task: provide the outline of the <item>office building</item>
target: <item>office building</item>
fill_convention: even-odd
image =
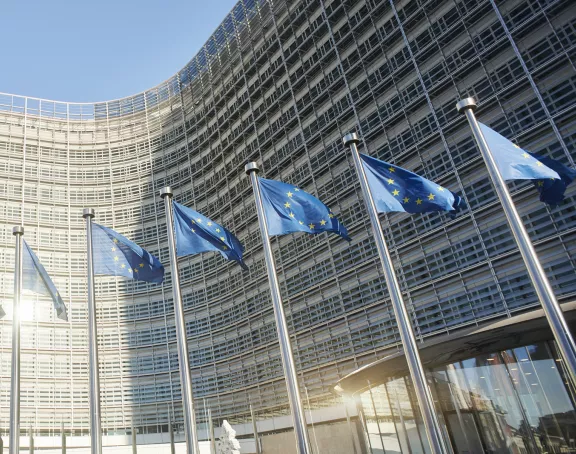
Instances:
[[[166,433],[170,417],[183,424],[164,211],[158,190],[167,185],[174,187],[175,199],[226,225],[245,244],[248,272],[212,253],[179,260],[198,418],[202,424],[208,407],[216,418],[239,422],[248,418],[251,403],[261,421],[289,411],[252,192],[244,167],[246,161],[259,161],[263,176],[293,183],[321,198],[346,224],[353,240],[350,244],[334,235],[287,235],[273,241],[306,408],[330,407],[342,401],[332,390],[337,382],[361,398],[360,412],[373,452],[383,452],[389,436],[403,452],[419,452],[415,441],[401,432],[425,439],[423,432],[406,428],[412,409],[401,366],[390,384],[381,384],[382,371],[345,381],[344,376],[398,351],[400,342],[354,170],[341,136],[355,130],[362,138],[361,151],[414,171],[464,196],[467,207],[455,217],[436,213],[420,215],[393,214],[385,218],[384,227],[417,336],[427,345],[462,336],[482,326],[526,316],[540,307],[464,117],[455,110],[456,101],[472,95],[479,101],[478,119],[530,150],[574,166],[576,134],[576,3],[569,0],[240,0],[191,62],[169,80],[143,93],[109,102],[77,104],[0,94],[0,299],[7,316],[0,323],[0,428],[6,435],[9,403],[13,248],[12,225],[25,225],[25,237],[51,275],[69,307],[70,322],[57,321],[47,298],[27,295],[22,331],[22,425],[40,435],[58,434],[62,421],[75,435],[87,435],[89,428],[84,206],[96,209],[95,222],[112,227],[157,255],[167,268],[167,282],[160,286],[97,276],[97,296],[103,427],[106,434],[123,434],[134,426],[142,433]],[[442,378],[436,394],[457,396],[443,407],[452,433],[454,446],[489,446],[488,426],[503,437],[523,438],[522,452],[547,443],[563,450],[573,436],[554,432],[545,443],[534,426],[553,427],[559,417],[574,421],[574,402],[558,367],[551,335],[543,334],[536,344],[528,339],[511,355],[506,346],[461,356],[481,367],[541,357],[568,399],[556,410],[552,395],[541,390],[538,399],[548,399],[549,410],[533,402],[528,410],[519,403],[543,381],[507,387],[506,399],[516,391],[514,432],[505,399],[464,388],[449,369],[465,367],[455,361],[435,364],[430,373]],[[514,182],[512,194],[559,300],[569,305],[576,294],[575,188],[560,207],[542,205],[532,185]],[[368,401],[366,380],[371,380],[380,400]],[[389,411],[396,404],[406,412]]]

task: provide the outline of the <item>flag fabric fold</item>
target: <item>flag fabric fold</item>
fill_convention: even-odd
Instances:
[[[281,235],[294,232],[304,232],[314,234],[325,232],[332,232],[351,242],[351,240],[345,227],[336,217],[329,208],[318,199],[295,186],[278,181],[258,177],[263,206],[266,214],[268,231],[270,236]]]
[[[51,297],[58,318],[68,322],[67,309],[59,293],[52,280],[39,260],[33,251],[24,239],[23,243],[22,260],[22,289],[31,291],[38,294]]]
[[[461,197],[445,188],[410,171],[366,155],[360,154],[361,161],[368,181],[369,188],[379,213],[394,212],[418,213],[440,211],[454,212],[463,207],[463,201]]]
[[[119,276],[152,283],[162,283],[164,278],[164,267],[156,257],[123,236],[111,229],[93,222],[92,237],[94,260],[94,273],[98,275],[106,275]]]
[[[506,138],[482,123],[478,123],[489,149],[504,180],[535,180],[534,184],[540,194],[540,200],[551,205],[556,205],[564,199],[564,194],[567,187],[576,177],[576,170],[567,167],[560,162],[554,159],[527,152]]]
[[[551,158],[538,155],[532,153],[532,156],[544,164],[544,165],[557,172],[561,179],[539,179],[534,181],[534,185],[539,192],[541,201],[550,205],[557,205],[563,201],[565,192],[569,184],[571,184],[576,178],[576,170],[566,166],[559,161]]]
[[[243,257],[244,247],[240,242],[230,231],[198,212],[176,202],[173,202],[174,226],[176,239],[177,253],[179,257],[211,251],[219,252],[225,259],[238,262],[243,269],[247,270],[248,268],[243,261]]]
[[[478,122],[483,136],[490,150],[492,156],[504,180],[550,179],[561,179],[557,172],[548,167],[542,162],[506,138],[482,123]]]

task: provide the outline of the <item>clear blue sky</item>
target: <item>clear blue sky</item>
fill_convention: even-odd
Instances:
[[[192,58],[235,4],[236,0],[13,0],[0,2],[2,52],[0,70],[0,92],[66,101],[84,102],[103,101],[131,95],[152,87],[173,75]]]

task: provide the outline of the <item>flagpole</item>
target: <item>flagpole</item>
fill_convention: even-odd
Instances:
[[[182,397],[184,417],[187,454],[200,454],[197,433],[190,366],[185,323],[179,278],[179,271],[176,253],[173,223],[172,204],[173,190],[169,187],[165,187],[160,192],[160,196],[164,199],[171,269],[176,330]]]
[[[261,454],[261,452],[259,440],[259,436],[258,432],[257,425],[253,408],[253,407],[250,403],[250,410],[252,423],[255,442],[256,452],[256,454]]]
[[[481,131],[474,112],[477,107],[476,101],[472,98],[467,98],[460,101],[456,104],[457,110],[465,115],[469,123],[474,137],[486,165],[497,194],[501,203],[531,280],[540,301],[558,347],[566,369],[574,385],[576,385],[576,345],[562,311],[540,262],[527,232],[517,211],[506,184],[498,169],[489,147]]]
[[[446,446],[430,389],[428,385],[424,368],[420,358],[416,341],[409,316],[394,269],[393,263],[387,246],[374,200],[370,191],[367,178],[359,156],[357,145],[360,141],[354,132],[343,137],[344,146],[349,146],[360,183],[370,220],[380,259],[383,267],[385,278],[393,308],[410,373],[414,387],[419,407],[424,423],[428,440],[433,454],[440,454],[452,452]]]
[[[13,234],[16,238],[15,251],[14,288],[12,332],[12,353],[11,376],[10,407],[10,413],[9,454],[18,454],[20,449],[19,445],[20,439],[20,343],[21,339],[20,332],[20,308],[22,284],[22,239],[24,232],[24,226],[13,226]]]
[[[308,434],[306,421],[299,390],[294,359],[292,350],[276,272],[276,268],[268,232],[266,216],[262,202],[257,174],[259,169],[255,162],[251,162],[245,165],[245,170],[250,178],[253,188],[260,229],[263,243],[265,260],[276,322],[284,373],[297,443],[297,454],[311,454],[312,452]]]
[[[170,452],[171,454],[175,454],[175,450],[174,431],[173,424],[171,416],[169,411],[169,418],[168,416],[169,426],[169,430],[170,448]]]
[[[89,362],[90,416],[91,454],[102,454],[102,442],[101,419],[100,396],[99,369],[97,338],[97,326],[95,301],[94,278],[93,248],[92,237],[92,220],[96,214],[93,208],[83,208],[83,217],[86,222],[87,256],[87,275],[88,297],[88,312]]]
[[[61,425],[61,454],[66,454],[66,437],[64,425],[64,423],[62,420]]]
[[[216,443],[214,431],[213,421],[212,416],[211,409],[208,409],[208,422],[209,436],[210,450],[210,454],[217,454]]]

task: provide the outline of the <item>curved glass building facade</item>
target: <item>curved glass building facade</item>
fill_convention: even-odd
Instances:
[[[335,236],[290,235],[273,240],[298,369],[312,406],[330,405],[336,398],[330,390],[343,376],[396,350],[400,342],[354,171],[341,137],[357,130],[367,153],[405,167],[463,195],[468,206],[453,219],[437,213],[414,216],[396,213],[386,217],[384,226],[418,338],[447,335],[491,319],[509,317],[539,305],[464,117],[456,112],[455,102],[470,95],[480,100],[479,119],[531,151],[548,155],[574,167],[576,134],[576,4],[569,0],[240,0],[192,61],[174,77],[149,91],[121,100],[89,104],[65,103],[0,94],[0,299],[7,316],[0,323],[0,427],[7,427],[9,403],[13,250],[12,225],[25,225],[27,241],[48,270],[69,307],[70,322],[56,321],[48,299],[28,294],[22,331],[22,425],[44,435],[59,431],[62,422],[76,434],[88,434],[87,289],[85,275],[85,234],[81,208],[94,207],[97,222],[113,228],[157,255],[167,268],[167,280],[162,287],[107,277],[96,278],[103,426],[107,434],[122,433],[134,425],[143,433],[166,432],[169,415],[182,424],[182,415],[164,209],[158,193],[166,184],[174,187],[175,199],[224,224],[245,244],[248,272],[212,253],[179,260],[198,419],[204,421],[203,408],[210,408],[215,417],[241,421],[253,404],[260,418],[287,412],[287,399],[251,187],[243,169],[246,161],[259,161],[265,176],[295,184],[324,200],[347,226],[353,240],[351,245]],[[576,295],[576,187],[569,188],[566,201],[560,208],[543,205],[530,185],[514,183],[513,196],[560,302],[567,302]]]

